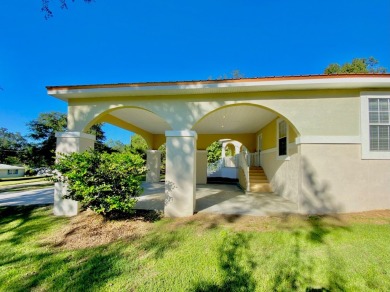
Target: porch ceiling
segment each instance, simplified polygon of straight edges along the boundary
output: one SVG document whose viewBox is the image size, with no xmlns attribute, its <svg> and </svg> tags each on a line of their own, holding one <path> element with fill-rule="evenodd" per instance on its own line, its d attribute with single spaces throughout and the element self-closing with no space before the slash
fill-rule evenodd
<svg viewBox="0 0 390 292">
<path fill-rule="evenodd" d="M 248 105 L 238 105 L 236 106 L 231 106 L 220 109 L 207 115 L 196 124 L 192 129 L 199 134 L 223 134 L 228 133 L 233 134 L 254 133 L 278 116 L 275 113 L 259 107 Z M 161 118 L 153 113 L 142 109 L 132 108 L 124 108 L 113 111 L 109 114 L 127 123 L 135 126 L 153 134 L 165 134 L 165 130 L 172 130 L 171 126 Z"/>
<path fill-rule="evenodd" d="M 240 105 L 238 106 L 229 106 L 216 111 L 206 116 L 195 125 L 193 129 L 199 134 L 222 134 L 229 133 L 233 134 L 250 133 L 255 133 L 275 118 L 278 116 L 271 111 L 254 106 L 246 105 Z"/>
<path fill-rule="evenodd" d="M 153 134 L 164 134 L 166 130 L 170 130 L 171 128 L 169 124 L 161 118 L 155 114 L 145 110 L 134 108 L 122 108 L 124 109 L 119 109 L 110 113 L 113 116 L 122 120 L 127 123 L 131 124 L 135 126 Z"/>
</svg>

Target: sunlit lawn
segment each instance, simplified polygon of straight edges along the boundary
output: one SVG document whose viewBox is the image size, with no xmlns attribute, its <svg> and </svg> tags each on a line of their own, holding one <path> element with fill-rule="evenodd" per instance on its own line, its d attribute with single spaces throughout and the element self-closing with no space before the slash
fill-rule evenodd
<svg viewBox="0 0 390 292">
<path fill-rule="evenodd" d="M 50 182 L 47 177 L 38 177 L 36 178 L 32 177 L 34 178 L 10 179 L 4 180 L 0 180 L 0 187 L 3 186 L 9 186 L 25 184 L 32 183 L 42 183 L 53 184 L 53 182 Z"/>
<path fill-rule="evenodd" d="M 163 219 L 152 222 L 127 221 L 119 223 L 129 228 L 141 224 L 144 231 L 135 236 L 119 236 L 108 243 L 94 244 L 97 235 L 101 240 L 106 234 L 101 234 L 101 229 L 91 228 L 90 237 L 77 239 L 92 243 L 89 247 L 72 246 L 72 241 L 82 229 L 76 226 L 73 219 L 52 216 L 50 207 L 12 207 L 0 209 L 0 291 L 241 291 L 308 291 L 322 288 L 322 291 L 390 291 L 390 213 L 381 216 L 345 219 L 324 217 L 247 218 L 235 216 L 196 216 L 185 219 Z"/>
</svg>

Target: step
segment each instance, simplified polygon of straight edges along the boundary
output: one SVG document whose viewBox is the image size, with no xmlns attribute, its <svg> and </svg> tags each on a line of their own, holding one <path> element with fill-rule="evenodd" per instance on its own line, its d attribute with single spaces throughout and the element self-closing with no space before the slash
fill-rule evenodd
<svg viewBox="0 0 390 292">
<path fill-rule="evenodd" d="M 264 169 L 260 166 L 250 166 L 250 169 Z"/>
<path fill-rule="evenodd" d="M 250 179 L 251 177 L 256 178 L 262 177 L 267 178 L 265 174 L 254 174 L 250 173 L 249 175 Z"/>
<path fill-rule="evenodd" d="M 250 184 L 255 183 L 269 183 L 268 179 L 250 179 Z"/>
<path fill-rule="evenodd" d="M 250 191 L 253 192 L 261 193 L 262 192 L 272 192 L 272 189 L 269 183 L 256 183 L 254 184 L 250 184 Z"/>
<path fill-rule="evenodd" d="M 257 170 L 249 170 L 249 173 L 264 173 L 264 170 L 260 169 L 255 169 Z"/>
<path fill-rule="evenodd" d="M 249 178 L 252 179 L 267 179 L 267 176 L 263 175 L 250 175 Z"/>
</svg>

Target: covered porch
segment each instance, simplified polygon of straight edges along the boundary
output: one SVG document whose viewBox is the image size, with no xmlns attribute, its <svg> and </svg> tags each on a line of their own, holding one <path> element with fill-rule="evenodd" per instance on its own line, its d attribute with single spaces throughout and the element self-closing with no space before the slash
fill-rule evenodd
<svg viewBox="0 0 390 292">
<path fill-rule="evenodd" d="M 219 184 L 208 184 L 206 185 L 197 185 L 196 190 L 196 204 L 195 213 L 237 214 L 240 215 L 267 216 L 281 214 L 291 214 L 298 213 L 298 206 L 297 204 L 274 193 L 245 193 L 237 185 Z M 143 183 L 144 192 L 139 199 L 135 209 L 164 211 L 164 207 L 166 202 L 165 190 L 165 186 L 164 182 L 154 183 L 148 183 Z"/>
</svg>

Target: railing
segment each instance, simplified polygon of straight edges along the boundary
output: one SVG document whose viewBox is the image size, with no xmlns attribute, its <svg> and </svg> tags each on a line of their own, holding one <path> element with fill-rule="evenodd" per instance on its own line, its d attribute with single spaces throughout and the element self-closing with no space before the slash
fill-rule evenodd
<svg viewBox="0 0 390 292">
<path fill-rule="evenodd" d="M 224 163 L 223 167 L 237 167 L 238 163 L 238 155 L 236 155 L 234 156 L 224 157 Z"/>
<path fill-rule="evenodd" d="M 210 175 L 219 171 L 224 167 L 227 168 L 234 168 L 238 167 L 239 154 L 237 154 L 237 155 L 229 157 L 224 157 L 213 163 L 208 163 L 207 166 L 207 175 Z"/>
<path fill-rule="evenodd" d="M 260 156 L 260 152 L 257 152 L 253 153 L 248 153 L 246 156 L 246 161 L 248 166 L 261 166 Z"/>
<path fill-rule="evenodd" d="M 248 191 L 250 190 L 249 171 L 249 166 L 247 162 L 248 156 L 250 155 L 247 155 L 242 152 L 239 155 L 239 167 L 243 172 L 244 176 L 242 179 L 241 175 L 239 176 L 240 182 L 240 184 L 242 184 L 246 187 L 246 191 Z M 243 180 L 245 181 L 242 181 Z"/>
</svg>

